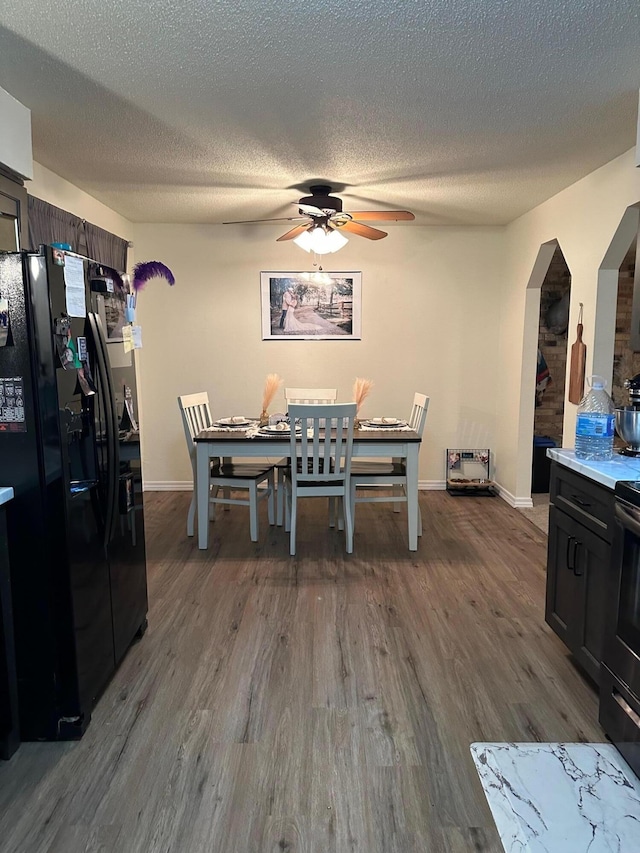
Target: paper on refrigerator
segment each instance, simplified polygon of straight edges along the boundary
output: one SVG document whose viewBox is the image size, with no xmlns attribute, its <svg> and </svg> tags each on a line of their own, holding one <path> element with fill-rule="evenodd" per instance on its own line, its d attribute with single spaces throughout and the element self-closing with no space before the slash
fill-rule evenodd
<svg viewBox="0 0 640 853">
<path fill-rule="evenodd" d="M 66 254 L 64 268 L 66 312 L 71 317 L 86 317 L 85 281 L 83 259 Z"/>
<path fill-rule="evenodd" d="M 132 328 L 130 324 L 125 324 L 122 329 L 124 348 L 125 352 L 129 352 L 133 350 L 134 346 L 132 332 Z"/>
</svg>

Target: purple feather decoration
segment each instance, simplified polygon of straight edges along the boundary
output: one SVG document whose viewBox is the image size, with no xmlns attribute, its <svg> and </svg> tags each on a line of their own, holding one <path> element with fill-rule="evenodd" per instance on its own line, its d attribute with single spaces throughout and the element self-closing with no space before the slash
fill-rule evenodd
<svg viewBox="0 0 640 853">
<path fill-rule="evenodd" d="M 143 288 L 150 279 L 158 277 L 166 279 L 170 286 L 175 284 L 175 278 L 169 267 L 158 261 L 150 261 L 136 264 L 134 268 L 133 289 L 137 291 Z"/>
</svg>

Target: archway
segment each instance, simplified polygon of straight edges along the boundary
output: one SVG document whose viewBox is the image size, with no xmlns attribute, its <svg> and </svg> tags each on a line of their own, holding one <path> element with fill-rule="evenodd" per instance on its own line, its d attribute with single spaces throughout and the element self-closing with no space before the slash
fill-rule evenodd
<svg viewBox="0 0 640 853">
<path fill-rule="evenodd" d="M 562 446 L 565 396 L 565 379 L 567 368 L 568 330 L 571 284 L 571 275 L 560 246 L 556 242 L 556 247 L 541 285 L 540 299 L 534 421 L 533 428 L 533 448 L 531 490 L 532 494 L 545 495 L 549 493 L 550 461 L 545 454 L 548 446 Z M 534 499 L 532 503 L 543 503 L 544 499 Z"/>
<path fill-rule="evenodd" d="M 529 461 L 529 478 L 527 489 L 530 494 L 536 461 L 546 467 L 546 447 L 534 452 L 533 436 L 537 434 L 544 435 L 551 430 L 556 434 L 552 437 L 558 444 L 562 440 L 564 417 L 563 417 L 565 389 L 568 314 L 561 312 L 565 322 L 552 331 L 545 325 L 549 307 L 564 297 L 565 308 L 569 301 L 566 295 L 570 287 L 570 273 L 557 239 L 553 239 L 541 245 L 528 282 L 525 309 L 525 331 L 523 351 L 523 393 L 527 394 L 526 405 L 529 410 L 529 429 L 522 433 L 521 458 Z M 554 396 L 549 398 L 548 412 L 554 411 L 553 419 L 537 417 L 536 387 L 540 385 L 540 363 L 537 357 L 538 350 L 542 351 L 544 358 L 554 349 L 560 354 L 552 359 L 553 371 L 549 367 L 549 375 L 552 381 L 543 390 L 542 401 L 555 383 Z M 530 508 L 533 504 L 530 498 L 518 500 L 517 505 Z M 554 345 L 544 347 L 545 335 L 549 335 L 545 343 Z M 543 286 L 545 290 L 545 297 L 543 301 Z M 556 409 L 561 413 L 555 417 Z"/>
<path fill-rule="evenodd" d="M 625 347 L 621 340 L 616 354 L 616 328 L 624 327 L 623 336 L 630 328 L 630 317 L 623 317 L 624 308 L 619 306 L 618 293 L 621 272 L 629 261 L 629 251 L 636 243 L 640 221 L 640 202 L 627 208 L 613 237 L 598 271 L 594 337 L 593 373 L 605 377 L 614 393 L 620 399 L 620 394 L 615 385 L 627 376 L 616 375 L 614 383 L 614 364 L 618 375 L 624 371 L 633 369 L 633 357 L 629 362 L 628 355 L 629 347 Z"/>
</svg>

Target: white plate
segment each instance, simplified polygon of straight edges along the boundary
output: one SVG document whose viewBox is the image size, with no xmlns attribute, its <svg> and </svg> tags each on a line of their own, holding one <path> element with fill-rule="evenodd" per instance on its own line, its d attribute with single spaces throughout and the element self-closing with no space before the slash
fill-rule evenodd
<svg viewBox="0 0 640 853">
<path fill-rule="evenodd" d="M 406 422 L 399 420 L 395 420 L 391 424 L 387 419 L 387 422 L 382 422 L 382 419 L 378 419 L 362 420 L 361 423 L 365 425 L 378 428 L 384 428 L 395 429 L 406 426 Z"/>
<path fill-rule="evenodd" d="M 285 429 L 278 429 L 276 423 L 271 425 L 267 425 L 263 427 L 260 427 L 259 431 L 264 432 L 271 435 L 275 434 L 276 435 L 280 434 L 281 435 L 286 436 L 290 435 L 290 431 L 291 431 L 289 426 Z M 296 426 L 296 432 L 300 432 L 301 428 Z"/>
<path fill-rule="evenodd" d="M 236 418 L 222 418 L 214 422 L 214 426 L 223 426 L 227 427 L 229 426 L 241 428 L 247 426 L 251 424 L 251 420 L 244 418 L 242 420 L 238 420 L 236 416 Z"/>
</svg>

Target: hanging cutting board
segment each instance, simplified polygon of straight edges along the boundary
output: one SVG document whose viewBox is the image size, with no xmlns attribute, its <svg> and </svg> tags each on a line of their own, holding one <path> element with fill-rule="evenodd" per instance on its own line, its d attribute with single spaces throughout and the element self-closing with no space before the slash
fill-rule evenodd
<svg viewBox="0 0 640 853">
<path fill-rule="evenodd" d="M 586 355 L 586 346 L 582 340 L 583 327 L 582 322 L 582 304 L 580 310 L 579 322 L 577 326 L 577 338 L 571 349 L 569 384 L 568 399 L 570 403 L 579 404 L 584 394 L 584 386 Z"/>
</svg>

